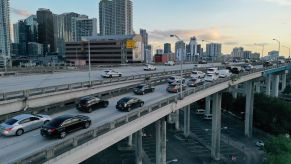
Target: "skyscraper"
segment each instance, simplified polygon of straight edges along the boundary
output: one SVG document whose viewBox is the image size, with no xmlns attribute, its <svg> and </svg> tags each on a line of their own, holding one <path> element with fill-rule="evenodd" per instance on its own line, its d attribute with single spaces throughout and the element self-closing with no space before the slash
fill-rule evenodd
<svg viewBox="0 0 291 164">
<path fill-rule="evenodd" d="M 191 61 L 193 62 L 198 60 L 199 58 L 198 49 L 198 45 L 196 37 L 191 37 L 189 45 L 189 55 L 188 53 L 190 60 Z"/>
<path fill-rule="evenodd" d="M 29 33 L 28 38 L 29 42 L 37 42 L 38 40 L 38 26 L 37 17 L 36 15 L 32 15 L 27 18 L 25 20 L 26 25 L 29 26 Z"/>
<path fill-rule="evenodd" d="M 171 44 L 169 43 L 165 43 L 164 46 L 164 53 L 172 53 L 171 46 Z"/>
<path fill-rule="evenodd" d="M 179 41 L 175 43 L 175 49 L 176 59 L 180 60 L 179 61 L 183 60 L 183 62 L 186 58 L 186 46 L 185 42 L 181 41 Z"/>
<path fill-rule="evenodd" d="M 206 47 L 206 53 L 208 60 L 214 61 L 218 59 L 218 57 L 222 54 L 221 51 L 221 44 L 217 43 L 209 43 L 211 44 L 207 44 Z"/>
<path fill-rule="evenodd" d="M 73 40 L 76 42 L 81 41 L 82 37 L 87 36 L 96 36 L 97 34 L 97 19 L 95 18 L 89 19 L 88 16 L 83 15 L 79 17 L 76 17 L 72 18 L 72 30 L 71 30 L 73 33 Z"/>
<path fill-rule="evenodd" d="M 9 0 L 1 0 L 0 3 L 0 67 L 2 67 L 6 66 L 7 60 L 9 60 L 10 56 L 10 44 L 11 40 L 10 35 L 10 31 L 9 26 L 10 26 L 9 7 Z"/>
<path fill-rule="evenodd" d="M 133 18 L 132 1 L 130 0 L 101 0 L 99 4 L 99 10 L 100 30 L 100 34 L 103 35 L 125 35 L 132 34 L 133 32 L 133 21 L 132 23 Z"/>
<path fill-rule="evenodd" d="M 140 34 L 142 38 L 144 52 L 145 56 L 144 54 L 144 62 L 147 62 L 147 60 L 148 56 L 147 58 L 148 53 L 146 53 L 148 46 L 148 34 L 146 30 L 144 29 L 140 29 Z"/>
<path fill-rule="evenodd" d="M 17 43 L 18 51 L 19 52 L 15 55 L 25 56 L 28 55 L 28 51 L 27 44 L 29 41 L 29 27 L 24 20 L 19 20 L 18 22 L 13 25 L 14 31 L 14 42 Z"/>
<path fill-rule="evenodd" d="M 244 48 L 242 47 L 237 47 L 233 48 L 233 49 L 231 54 L 233 58 L 239 59 L 243 58 L 244 52 Z"/>
<path fill-rule="evenodd" d="M 42 44 L 43 44 L 44 54 L 48 53 L 49 52 L 55 52 L 54 28 L 53 17 L 53 13 L 48 9 L 44 9 L 42 8 L 37 11 L 38 33 L 38 42 Z"/>
</svg>

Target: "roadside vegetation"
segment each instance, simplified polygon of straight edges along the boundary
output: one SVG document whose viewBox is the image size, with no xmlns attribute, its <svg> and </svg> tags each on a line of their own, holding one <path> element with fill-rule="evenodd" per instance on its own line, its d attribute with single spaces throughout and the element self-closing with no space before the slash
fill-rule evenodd
<svg viewBox="0 0 291 164">
<path fill-rule="evenodd" d="M 289 136 L 291 133 L 291 103 L 281 100 L 277 98 L 270 97 L 263 94 L 255 94 L 254 99 L 254 126 L 272 135 L 270 139 L 266 141 L 265 146 L 265 151 L 267 155 L 267 164 L 291 164 L 291 139 L 285 136 L 285 135 Z M 245 104 L 245 96 L 240 96 L 235 100 L 230 93 L 224 93 L 222 100 L 222 108 L 227 110 L 231 112 L 237 116 L 242 120 L 244 120 Z"/>
</svg>

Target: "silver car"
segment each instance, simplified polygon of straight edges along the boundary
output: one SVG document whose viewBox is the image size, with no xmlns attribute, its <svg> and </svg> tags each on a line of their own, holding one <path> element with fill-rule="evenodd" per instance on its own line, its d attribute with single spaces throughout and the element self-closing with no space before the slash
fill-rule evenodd
<svg viewBox="0 0 291 164">
<path fill-rule="evenodd" d="M 20 136 L 25 132 L 32 131 L 32 130 L 40 128 L 45 124 L 51 120 L 51 119 L 49 116 L 45 115 L 36 115 L 26 114 L 23 114 L 16 116 L 7 120 L 3 123 L 0 126 L 0 132 L 2 135 L 9 136 L 14 136 L 12 135 Z"/>
</svg>

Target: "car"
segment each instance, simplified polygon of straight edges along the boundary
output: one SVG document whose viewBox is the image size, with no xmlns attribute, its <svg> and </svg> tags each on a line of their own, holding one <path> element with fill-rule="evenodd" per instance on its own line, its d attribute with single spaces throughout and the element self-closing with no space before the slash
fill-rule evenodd
<svg viewBox="0 0 291 164">
<path fill-rule="evenodd" d="M 168 61 L 164 64 L 167 66 L 174 66 L 175 64 L 175 62 L 173 61 Z"/>
<path fill-rule="evenodd" d="M 181 84 L 179 83 L 171 83 L 173 84 L 169 84 L 168 88 L 167 86 L 167 91 L 170 93 L 177 93 L 181 91 Z M 182 90 L 185 90 L 186 89 L 186 85 L 182 84 Z"/>
<path fill-rule="evenodd" d="M 156 69 L 157 68 L 153 65 L 147 65 L 144 67 L 144 71 L 155 71 Z"/>
<path fill-rule="evenodd" d="M 212 120 L 212 114 L 204 114 L 204 115 L 203 119 L 206 120 Z"/>
<path fill-rule="evenodd" d="M 145 95 L 143 94 L 154 92 L 155 88 L 150 85 L 144 84 L 140 84 L 142 85 L 139 85 L 133 89 L 133 92 L 138 95 Z"/>
<path fill-rule="evenodd" d="M 238 59 L 234 59 L 233 62 L 234 63 L 238 63 L 240 61 Z"/>
<path fill-rule="evenodd" d="M 125 111 L 129 112 L 133 109 L 141 107 L 144 105 L 144 101 L 138 98 L 132 97 L 125 97 L 121 99 L 117 102 L 116 106 L 116 110 L 117 109 L 121 111 Z"/>
<path fill-rule="evenodd" d="M 44 137 L 48 137 L 48 138 L 52 137 L 56 137 L 61 139 L 65 137 L 68 134 L 78 130 L 85 129 L 89 128 L 91 124 L 91 120 L 88 116 L 78 115 L 61 115 L 63 116 L 59 116 L 53 119 L 48 123 L 43 126 L 40 131 L 40 134 Z"/>
<path fill-rule="evenodd" d="M 225 69 L 223 70 L 219 70 L 218 76 L 220 77 L 218 78 L 225 78 L 230 76 L 233 74 L 229 71 L 231 70 Z"/>
<path fill-rule="evenodd" d="M 170 76 L 167 80 L 169 84 L 174 83 L 181 83 L 181 79 L 183 84 L 184 82 L 185 84 L 185 78 L 183 78 L 179 76 Z"/>
<path fill-rule="evenodd" d="M 259 140 L 256 142 L 256 146 L 262 148 L 260 147 L 264 147 L 264 142 L 261 140 Z"/>
<path fill-rule="evenodd" d="M 192 71 L 191 76 L 191 78 L 204 78 L 206 74 L 204 72 L 200 71 Z"/>
<path fill-rule="evenodd" d="M 245 71 L 244 70 L 242 67 L 238 66 L 235 66 L 231 67 L 231 73 L 236 74 L 238 74 Z"/>
<path fill-rule="evenodd" d="M 86 96 L 81 98 L 76 106 L 77 110 L 90 113 L 94 110 L 101 108 L 105 108 L 109 105 L 109 101 L 100 99 L 100 98 L 92 96 Z"/>
<path fill-rule="evenodd" d="M 250 64 L 246 64 L 248 65 L 244 65 L 243 67 L 245 71 L 250 71 L 254 69 L 254 66 Z"/>
<path fill-rule="evenodd" d="M 286 63 L 285 60 L 280 59 L 279 61 L 278 59 L 278 64 L 285 64 Z"/>
<path fill-rule="evenodd" d="M 204 79 L 196 78 L 192 78 L 188 80 L 187 85 L 187 86 L 191 87 L 195 87 L 201 85 L 203 85 L 204 81 Z"/>
<path fill-rule="evenodd" d="M 104 70 L 104 74 L 103 72 L 101 76 L 104 78 L 109 78 L 118 77 L 122 77 L 122 73 L 112 70 L 106 70 L 105 72 Z"/>
<path fill-rule="evenodd" d="M 47 115 L 42 115 L 22 114 L 17 116 L 16 116 L 7 120 L 3 123 L 0 126 L 0 133 L 5 136 L 12 136 L 17 135 L 15 136 L 20 136 L 24 133 L 30 131 L 40 128 L 45 124 L 49 122 L 52 119 Z"/>
<path fill-rule="evenodd" d="M 207 74 L 218 74 L 218 68 L 214 67 L 210 68 L 207 69 Z"/>
<path fill-rule="evenodd" d="M 197 115 L 204 115 L 205 114 L 205 110 L 203 109 L 197 109 L 196 114 Z"/>
<path fill-rule="evenodd" d="M 218 76 L 214 74 L 207 74 L 204 79 L 206 82 L 212 82 L 218 79 Z"/>
<path fill-rule="evenodd" d="M 197 63 L 200 64 L 207 64 L 207 61 L 205 60 L 201 60 Z"/>
<path fill-rule="evenodd" d="M 222 65 L 229 65 L 230 63 L 226 61 L 222 62 Z"/>
<path fill-rule="evenodd" d="M 264 67 L 268 67 L 273 66 L 273 63 L 270 61 L 265 61 L 263 64 Z"/>
</svg>

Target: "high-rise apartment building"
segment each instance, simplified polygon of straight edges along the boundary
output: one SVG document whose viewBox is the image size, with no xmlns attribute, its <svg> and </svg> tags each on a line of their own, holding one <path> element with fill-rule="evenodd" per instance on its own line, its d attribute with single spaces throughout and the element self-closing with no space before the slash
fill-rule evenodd
<svg viewBox="0 0 291 164">
<path fill-rule="evenodd" d="M 45 54 L 49 52 L 55 52 L 55 48 L 54 31 L 54 26 L 53 19 L 54 21 L 53 13 L 48 9 L 44 9 L 42 8 L 37 11 L 38 33 L 38 42 L 42 44 L 43 44 L 44 55 Z"/>
<path fill-rule="evenodd" d="M 217 60 L 219 56 L 221 56 L 222 53 L 221 50 L 222 47 L 220 43 L 209 43 L 211 44 L 207 44 L 206 47 L 206 56 L 208 60 L 213 61 Z"/>
<path fill-rule="evenodd" d="M 148 53 L 146 53 L 148 46 L 148 34 L 146 30 L 144 29 L 140 29 L 140 34 L 142 38 L 143 45 L 144 55 L 144 62 L 147 62 L 147 60 L 148 56 L 147 58 Z"/>
<path fill-rule="evenodd" d="M 18 22 L 13 25 L 14 31 L 14 44 L 15 42 L 18 49 L 18 53 L 14 55 L 21 56 L 27 56 L 28 54 L 28 49 L 27 44 L 29 41 L 29 27 L 24 20 L 19 20 Z"/>
<path fill-rule="evenodd" d="M 89 36 L 96 36 L 97 34 L 97 19 L 95 18 L 89 19 L 88 16 L 83 16 L 83 15 L 81 16 L 72 18 L 72 30 L 71 30 L 73 33 L 73 41 L 78 42 L 82 40 L 82 37 Z"/>
<path fill-rule="evenodd" d="M 6 63 L 10 58 L 10 46 L 11 42 L 10 33 L 10 27 L 9 29 L 10 24 L 9 5 L 9 0 L 1 0 L 0 3 L 0 67 L 3 67 L 7 65 Z"/>
<path fill-rule="evenodd" d="M 233 48 L 233 50 L 231 54 L 233 58 L 239 59 L 243 58 L 244 54 L 244 48 L 242 47 L 237 47 Z"/>
<path fill-rule="evenodd" d="M 165 43 L 164 46 L 164 53 L 172 53 L 171 46 L 171 44 L 169 43 Z"/>
<path fill-rule="evenodd" d="M 189 51 L 187 55 L 188 55 L 189 59 L 189 61 L 194 62 L 194 61 L 198 61 L 199 57 L 198 49 L 198 45 L 196 37 L 191 37 L 189 44 Z"/>
<path fill-rule="evenodd" d="M 38 40 L 38 26 L 37 17 L 36 15 L 33 15 L 29 16 L 29 17 L 25 19 L 25 22 L 29 29 L 28 41 L 31 42 L 37 42 Z"/>
<path fill-rule="evenodd" d="M 176 59 L 178 59 L 180 61 L 185 61 L 186 57 L 186 46 L 185 42 L 181 41 L 179 41 L 175 43 L 175 49 Z"/>
<path fill-rule="evenodd" d="M 100 30 L 100 34 L 103 35 L 125 35 L 132 34 L 133 32 L 133 18 L 132 1 L 130 0 L 101 0 L 99 4 L 99 10 Z"/>
</svg>

